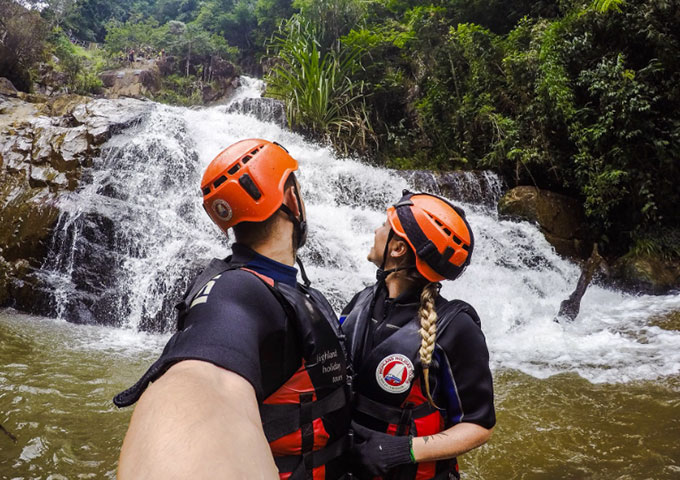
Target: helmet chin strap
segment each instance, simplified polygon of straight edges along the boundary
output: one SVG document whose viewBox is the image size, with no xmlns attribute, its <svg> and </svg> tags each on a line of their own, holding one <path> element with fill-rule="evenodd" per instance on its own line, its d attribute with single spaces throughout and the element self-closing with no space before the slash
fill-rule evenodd
<svg viewBox="0 0 680 480">
<path fill-rule="evenodd" d="M 293 224 L 294 228 L 293 239 L 293 243 L 296 253 L 296 262 L 300 268 L 300 272 L 305 286 L 310 287 L 311 282 L 307 276 L 301 260 L 297 255 L 297 250 L 303 246 L 306 242 L 308 229 L 306 220 L 304 216 L 304 210 L 299 195 L 296 191 L 296 196 L 300 218 L 296 217 L 290 208 L 286 205 L 282 204 L 279 209 L 285 213 Z"/>
<path fill-rule="evenodd" d="M 380 282 L 384 283 L 389 275 L 396 272 L 413 268 L 416 265 L 410 265 L 397 267 L 387 270 L 384 269 L 389 251 L 389 244 L 391 240 L 394 236 L 394 231 L 390 229 L 385 245 L 383 255 L 383 259 L 381 265 L 376 272 L 376 279 Z"/>
</svg>

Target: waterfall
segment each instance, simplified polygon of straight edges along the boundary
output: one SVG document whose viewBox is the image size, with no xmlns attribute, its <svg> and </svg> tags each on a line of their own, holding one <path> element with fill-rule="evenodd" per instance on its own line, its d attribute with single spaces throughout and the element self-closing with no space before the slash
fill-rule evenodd
<svg viewBox="0 0 680 480">
<path fill-rule="evenodd" d="M 173 307 L 192 278 L 209 258 L 227 256 L 229 241 L 203 213 L 199 185 L 203 170 L 216 154 L 239 139 L 257 137 L 279 142 L 300 162 L 299 177 L 307 207 L 310 228 L 308 244 L 300 253 L 315 287 L 325 293 L 337 311 L 358 291 L 374 281 L 375 268 L 364 259 L 373 242 L 373 230 L 385 220 L 385 208 L 400 197 L 402 189 L 435 188 L 435 181 L 410 173 L 399 173 L 338 156 L 331 149 L 310 142 L 268 119 L 262 120 L 233 105 L 259 96 L 262 84 L 245 78 L 231 105 L 197 109 L 155 105 L 140 123 L 111 138 L 84 178 L 81 187 L 62 202 L 62 215 L 41 275 L 55 316 L 69 321 L 117 326 L 126 335 L 136 331 L 159 332 L 165 336 L 174 329 Z M 572 291 L 580 273 L 576 265 L 558 256 L 534 224 L 499 219 L 495 208 L 502 186 L 495 174 L 460 174 L 443 194 L 464 208 L 477 238 L 472 264 L 457 282 L 444 282 L 443 296 L 466 300 L 479 311 L 494 367 L 511 367 L 539 377 L 572 371 L 594 382 L 614 382 L 654 378 L 680 372 L 680 333 L 655 325 L 654 316 L 680 308 L 680 296 L 630 296 L 594 285 L 585 294 L 579 318 L 569 325 L 552 322 L 562 300 Z"/>
</svg>

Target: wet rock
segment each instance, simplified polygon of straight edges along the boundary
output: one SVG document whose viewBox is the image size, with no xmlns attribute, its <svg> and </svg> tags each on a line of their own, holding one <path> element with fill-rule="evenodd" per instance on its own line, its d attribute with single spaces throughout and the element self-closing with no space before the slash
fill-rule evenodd
<svg viewBox="0 0 680 480">
<path fill-rule="evenodd" d="M 139 120 L 142 116 L 153 108 L 151 103 L 133 99 L 121 100 L 116 99 L 112 100 L 97 100 L 87 104 L 78 105 L 72 112 L 73 119 L 78 123 L 86 127 L 92 146 L 99 146 L 115 134 L 132 125 Z"/>
<path fill-rule="evenodd" d="M 43 94 L 37 93 L 29 93 L 19 92 L 18 96 L 26 102 L 36 104 L 46 104 L 48 101 L 48 96 Z"/>
<path fill-rule="evenodd" d="M 80 164 L 85 164 L 84 160 L 88 155 L 90 147 L 88 139 L 87 130 L 86 126 L 81 126 L 68 130 L 64 135 L 59 137 L 59 142 L 56 146 L 59 150 L 60 155 L 55 163 L 55 167 L 61 171 L 69 171 L 75 168 Z"/>
<path fill-rule="evenodd" d="M 435 172 L 424 170 L 406 170 L 398 172 L 418 191 L 432 193 L 441 195 L 455 201 L 482 204 L 489 206 L 495 205 L 504 188 L 504 184 L 500 178 L 491 172 L 485 171 L 467 171 Z"/>
<path fill-rule="evenodd" d="M 92 99 L 84 96 L 73 94 L 66 94 L 55 97 L 49 102 L 50 108 L 50 112 L 52 116 L 65 116 L 70 115 L 77 106 L 90 102 Z"/>
<path fill-rule="evenodd" d="M 27 171 L 31 158 L 32 141 L 26 134 L 25 130 L 21 129 L 13 129 L 0 135 L 0 155 L 2 168 L 8 172 L 17 173 L 23 170 Z"/>
<path fill-rule="evenodd" d="M 520 186 L 510 190 L 499 200 L 498 211 L 502 215 L 535 222 L 539 225 L 546 238 L 561 255 L 577 258 L 586 258 L 588 254 L 586 239 L 587 235 L 584 227 L 585 223 L 585 218 L 581 204 L 578 200 L 563 195 L 529 186 Z"/>
<path fill-rule="evenodd" d="M 436 194 L 442 194 L 436 177 L 434 172 L 425 170 L 403 170 L 398 173 L 407 180 L 409 184 L 413 186 L 416 191 L 426 192 Z"/>
<path fill-rule="evenodd" d="M 243 98 L 232 103 L 225 109 L 226 113 L 233 113 L 233 112 L 251 115 L 259 120 L 267 122 L 272 122 L 282 127 L 287 126 L 285 110 L 285 106 L 282 101 L 270 98 Z"/>
<path fill-rule="evenodd" d="M 668 330 L 680 331 L 680 311 L 674 311 L 669 313 L 660 315 L 655 317 L 651 320 L 650 324 Z"/>
<path fill-rule="evenodd" d="M 36 165 L 31 167 L 29 177 L 29 184 L 32 188 L 50 186 L 61 187 L 68 187 L 68 180 L 66 176 L 49 166 L 45 165 L 45 166 Z"/>
<path fill-rule="evenodd" d="M 629 254 L 616 260 L 612 266 L 612 278 L 617 285 L 626 290 L 630 290 L 642 293 L 655 294 L 665 294 L 671 291 L 680 291 L 680 261 L 676 259 L 666 259 L 658 256 Z"/>
<path fill-rule="evenodd" d="M 105 88 L 105 95 L 110 98 L 128 97 L 139 98 L 149 97 L 160 90 L 161 82 L 161 76 L 159 68 L 155 61 L 141 61 L 135 63 L 129 68 L 102 72 L 99 76 Z"/>
<path fill-rule="evenodd" d="M 0 95 L 11 96 L 9 97 L 14 97 L 18 96 L 18 92 L 10 80 L 4 77 L 0 77 Z"/>
<path fill-rule="evenodd" d="M 48 189 L 34 188 L 27 188 L 23 181 L 12 178 L 4 177 L 4 184 L 0 192 L 3 207 L 0 211 L 0 246 L 4 260 L 11 261 L 24 259 L 37 266 L 41 263 L 41 259 L 45 252 L 46 243 L 53 225 L 59 213 L 54 196 Z"/>
</svg>

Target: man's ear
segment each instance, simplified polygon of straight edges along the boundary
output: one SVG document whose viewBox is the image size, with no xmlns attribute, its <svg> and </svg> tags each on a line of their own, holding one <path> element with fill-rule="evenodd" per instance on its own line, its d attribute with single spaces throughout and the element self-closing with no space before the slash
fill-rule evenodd
<svg viewBox="0 0 680 480">
<path fill-rule="evenodd" d="M 409 248 L 403 240 L 399 239 L 392 239 L 393 245 L 390 250 L 390 256 L 397 258 L 404 256 L 407 252 Z"/>
<path fill-rule="evenodd" d="M 297 196 L 299 193 L 295 185 L 292 185 L 284 190 L 284 195 L 283 202 L 292 212 L 295 217 L 300 217 L 300 211 L 299 204 L 297 200 Z"/>
</svg>

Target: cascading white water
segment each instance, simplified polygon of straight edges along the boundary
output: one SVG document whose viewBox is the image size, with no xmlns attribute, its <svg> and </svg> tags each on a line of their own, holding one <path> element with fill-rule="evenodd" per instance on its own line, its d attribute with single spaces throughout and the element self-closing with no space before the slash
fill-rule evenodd
<svg viewBox="0 0 680 480">
<path fill-rule="evenodd" d="M 140 124 L 112 138 L 90 173 L 90 180 L 65 202 L 51 257 L 43 269 L 43 276 L 51 285 L 55 312 L 64 319 L 121 326 L 125 336 L 138 329 L 172 331 L 172 306 L 203 260 L 228 255 L 228 242 L 202 211 L 199 184 L 203 170 L 219 151 L 241 138 L 258 137 L 280 142 L 300 163 L 299 175 L 307 205 L 310 228 L 309 244 L 300 252 L 314 285 L 327 294 L 337 311 L 356 292 L 374 280 L 375 268 L 364 259 L 373 241 L 373 230 L 385 220 L 384 208 L 398 199 L 410 182 L 396 173 L 337 156 L 328 148 L 313 144 L 273 123 L 238 113 L 225 113 L 224 107 L 189 109 L 157 105 Z M 649 323 L 652 316 L 680 308 L 680 296 L 629 296 L 593 285 L 586 294 L 577 321 L 566 325 L 553 322 L 561 301 L 572 291 L 580 272 L 577 266 L 559 257 L 533 224 L 498 219 L 493 202 L 500 188 L 500 181 L 490 173 L 485 177 L 494 198 L 489 202 L 462 203 L 459 198 L 451 198 L 465 208 L 477 239 L 472 265 L 458 282 L 445 282 L 443 295 L 468 301 L 480 312 L 494 367 L 512 367 L 538 377 L 573 371 L 594 382 L 615 382 L 655 378 L 680 372 L 680 332 L 664 330 Z M 261 90 L 259 84 L 245 82 L 236 99 L 257 97 Z"/>
</svg>

